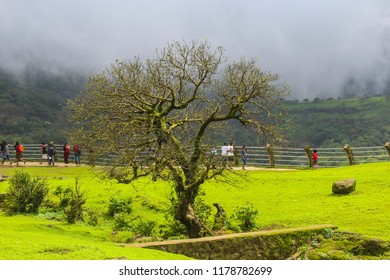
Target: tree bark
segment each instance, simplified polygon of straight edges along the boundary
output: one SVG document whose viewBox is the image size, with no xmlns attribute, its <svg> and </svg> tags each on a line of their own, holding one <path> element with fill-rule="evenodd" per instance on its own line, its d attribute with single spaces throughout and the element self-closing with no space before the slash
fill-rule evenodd
<svg viewBox="0 0 390 280">
<path fill-rule="evenodd" d="M 188 236 L 192 238 L 204 237 L 207 231 L 200 219 L 197 216 L 194 209 L 194 201 L 197 195 L 195 191 L 188 191 L 184 192 L 181 192 L 178 203 L 175 210 L 175 218 L 181 222 L 186 228 Z"/>
</svg>

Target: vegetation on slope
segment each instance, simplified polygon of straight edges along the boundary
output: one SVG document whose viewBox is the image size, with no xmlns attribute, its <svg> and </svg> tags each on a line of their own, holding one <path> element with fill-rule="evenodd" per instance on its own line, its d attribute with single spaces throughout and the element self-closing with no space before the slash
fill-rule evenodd
<svg viewBox="0 0 390 280">
<path fill-rule="evenodd" d="M 51 73 L 29 67 L 21 74 L 15 75 L 0 69 L 0 103 L 2 107 L 0 114 L 0 139 L 4 139 L 11 143 L 18 141 L 25 143 L 36 143 L 47 142 L 54 139 L 57 143 L 64 142 L 66 138 L 66 130 L 70 125 L 66 117 L 66 111 L 65 106 L 67 99 L 75 95 L 82 89 L 85 78 L 81 75 L 69 71 L 58 74 Z"/>
<path fill-rule="evenodd" d="M 312 102 L 288 102 L 287 104 L 292 126 L 290 140 L 292 145 L 296 145 L 303 146 L 307 144 L 319 147 L 341 147 L 346 144 L 356 147 L 369 146 L 381 146 L 386 142 L 390 141 L 390 122 L 388 117 L 390 112 L 390 98 L 383 96 L 372 97 L 341 99 L 316 100 Z"/>
<path fill-rule="evenodd" d="M 49 202 L 34 216 L 10 216 L 0 215 L 1 240 L 0 245 L 0 259 L 97 259 L 114 258 L 143 259 L 176 258 L 168 255 L 155 255 L 145 251 L 130 252 L 124 251 L 115 243 L 149 241 L 164 238 L 180 238 L 180 228 L 174 228 L 173 220 L 169 218 L 171 187 L 168 183 L 160 181 L 153 182 L 147 178 L 140 179 L 131 185 L 121 184 L 111 180 L 102 180 L 97 172 L 85 167 L 52 168 L 39 167 L 11 168 L 7 166 L 0 169 L 0 173 L 12 176 L 16 171 L 21 169 L 35 177 L 47 178 L 49 183 Z M 205 184 L 199 205 L 206 222 L 212 228 L 216 211 L 212 204 L 217 202 L 225 209 L 229 223 L 222 232 L 229 233 L 240 229 L 233 216 L 241 206 L 248 205 L 258 213 L 255 218 L 256 229 L 288 228 L 320 224 L 336 224 L 340 231 L 354 232 L 369 237 L 390 241 L 390 215 L 388 209 L 388 198 L 390 194 L 388 163 L 379 163 L 318 170 L 278 170 L 236 171 L 236 175 L 230 174 L 226 181 L 214 180 Z M 79 178 L 80 185 L 86 192 L 86 199 L 84 220 L 71 225 L 66 221 L 63 212 L 54 211 L 59 201 L 54 192 L 60 185 L 64 188 L 73 187 L 75 178 Z M 345 196 L 334 195 L 331 190 L 333 181 L 353 177 L 357 180 L 356 192 Z M 130 213 L 122 213 L 114 217 L 108 217 L 111 198 L 119 199 L 132 197 Z M 8 189 L 8 181 L 0 183 L 0 194 Z M 25 246 L 30 246 L 27 250 L 20 249 Z M 47 241 L 41 238 L 47 235 Z"/>
<path fill-rule="evenodd" d="M 70 125 L 66 117 L 66 110 L 64 106 L 68 98 L 72 98 L 83 89 L 86 78 L 81 74 L 66 72 L 55 74 L 31 67 L 26 69 L 22 75 L 16 76 L 0 68 L 0 100 L 2 107 L 0 114 L 0 137 L 10 142 L 38 143 L 52 140 L 57 143 L 66 142 L 66 130 Z M 285 131 L 286 137 L 290 146 L 303 146 L 307 144 L 318 147 L 338 147 L 348 144 L 352 146 L 371 146 L 382 145 L 390 139 L 390 121 L 388 117 L 390 110 L 390 99 L 388 94 L 383 96 L 363 97 L 358 97 L 322 100 L 317 98 L 312 101 L 286 101 L 290 119 L 286 124 Z M 244 144 L 252 146 L 264 145 L 264 139 L 258 137 L 252 132 L 237 126 L 233 123 L 226 125 L 225 134 L 214 139 L 217 145 L 232 141 L 240 145 Z"/>
</svg>

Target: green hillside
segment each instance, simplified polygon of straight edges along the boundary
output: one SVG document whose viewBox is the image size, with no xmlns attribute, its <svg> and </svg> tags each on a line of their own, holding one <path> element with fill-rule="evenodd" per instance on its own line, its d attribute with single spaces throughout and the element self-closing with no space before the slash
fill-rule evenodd
<svg viewBox="0 0 390 280">
<path fill-rule="evenodd" d="M 65 140 L 65 133 L 69 125 L 64 107 L 65 101 L 81 90 L 83 86 L 84 79 L 81 75 L 69 72 L 65 72 L 60 74 L 49 73 L 38 69 L 26 68 L 22 74 L 15 75 L 0 69 L 0 102 L 2 110 L 0 112 L 0 137 L 11 143 L 17 141 L 25 143 L 36 143 L 52 141 L 61 142 Z"/>
<path fill-rule="evenodd" d="M 50 73 L 30 66 L 17 76 L 0 69 L 0 103 L 2 107 L 0 114 L 0 137 L 11 143 L 17 141 L 25 143 L 34 143 L 47 142 L 52 140 L 58 143 L 65 142 L 67 133 L 71 125 L 67 118 L 68 113 L 64 106 L 67 100 L 75 95 L 83 89 L 86 77 L 76 72 L 64 71 L 56 73 Z M 348 144 L 352 146 L 374 146 L 381 145 L 390 140 L 390 99 L 388 95 L 371 97 L 343 99 L 333 99 L 321 100 L 317 98 L 313 101 L 285 101 L 289 114 L 284 131 L 288 145 L 298 147 L 308 144 L 317 147 L 338 147 Z M 238 145 L 261 146 L 265 144 L 264 139 L 258 137 L 252 132 L 247 130 L 236 123 L 227 123 L 223 133 L 213 137 L 216 144 L 232 141 Z"/>
<path fill-rule="evenodd" d="M 346 99 L 338 99 L 318 100 L 311 102 L 288 102 L 287 105 L 292 126 L 289 139 L 292 145 L 301 146 L 308 144 L 313 146 L 334 147 L 339 147 L 345 144 L 349 144 L 353 146 L 382 146 L 385 142 L 390 141 L 390 98 L 383 96 Z"/>
</svg>

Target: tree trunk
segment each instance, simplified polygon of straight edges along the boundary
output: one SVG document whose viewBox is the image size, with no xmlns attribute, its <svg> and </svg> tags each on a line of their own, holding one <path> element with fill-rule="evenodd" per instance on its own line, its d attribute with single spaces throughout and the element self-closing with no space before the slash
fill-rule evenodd
<svg viewBox="0 0 390 280">
<path fill-rule="evenodd" d="M 197 216 L 194 209 L 194 201 L 196 197 L 196 192 L 189 190 L 180 193 L 179 200 L 175 210 L 175 218 L 178 220 L 186 227 L 188 236 L 191 238 L 197 238 L 202 237 L 206 235 L 207 230 L 205 226 Z"/>
</svg>

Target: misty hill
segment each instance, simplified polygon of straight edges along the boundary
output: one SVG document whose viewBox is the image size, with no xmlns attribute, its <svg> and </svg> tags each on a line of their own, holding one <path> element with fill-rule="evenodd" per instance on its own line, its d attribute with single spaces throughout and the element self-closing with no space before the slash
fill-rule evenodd
<svg viewBox="0 0 390 280">
<path fill-rule="evenodd" d="M 86 80 L 85 76 L 76 72 L 65 71 L 54 73 L 47 72 L 33 67 L 28 67 L 19 75 L 14 75 L 0 69 L 0 102 L 2 110 L 0 112 L 0 140 L 5 139 L 11 143 L 17 141 L 25 143 L 35 143 L 52 141 L 63 144 L 66 140 L 66 134 L 71 126 L 67 117 L 68 113 L 64 106 L 67 100 L 82 90 Z M 381 145 L 390 140 L 390 96 L 375 96 L 358 98 L 321 100 L 317 98 L 313 101 L 285 101 L 289 112 L 289 120 L 285 130 L 289 146 L 302 147 L 307 144 L 316 147 L 341 147 L 347 143 L 353 146 L 374 146 Z M 264 146 L 264 140 L 257 138 L 253 132 L 248 131 L 233 123 L 229 123 L 223 136 L 216 140 L 217 144 L 221 144 L 226 141 L 233 141 L 239 145 L 245 144 L 251 146 Z"/>
<path fill-rule="evenodd" d="M 10 143 L 17 141 L 25 143 L 34 143 L 47 142 L 52 140 L 58 143 L 65 141 L 65 132 L 70 125 L 67 120 L 64 105 L 67 99 L 78 93 L 82 89 L 85 79 L 82 75 L 67 71 L 55 74 L 31 67 L 27 67 L 23 72 L 16 75 L 0 69 L 0 102 L 1 106 L 0 115 L 0 140 L 4 139 Z"/>
<path fill-rule="evenodd" d="M 390 141 L 390 100 L 389 96 L 375 96 L 373 97 L 367 97 L 344 99 L 333 99 L 321 100 L 317 98 L 312 102 L 287 102 L 287 105 L 292 126 L 290 134 L 290 140 L 292 145 L 301 146 L 308 144 L 314 147 L 341 147 L 346 144 L 357 147 L 360 146 L 381 146 L 386 142 Z"/>
</svg>

